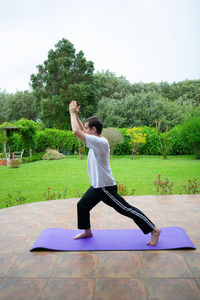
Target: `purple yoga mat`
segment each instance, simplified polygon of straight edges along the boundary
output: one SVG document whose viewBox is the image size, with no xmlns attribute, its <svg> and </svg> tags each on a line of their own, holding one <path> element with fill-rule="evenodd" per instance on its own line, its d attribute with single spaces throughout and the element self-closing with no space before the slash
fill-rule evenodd
<svg viewBox="0 0 200 300">
<path fill-rule="evenodd" d="M 133 229 L 117 230 L 113 229 L 103 230 L 93 230 L 93 237 L 74 240 L 73 239 L 74 236 L 83 231 L 77 230 L 71 230 L 65 229 L 51 228 L 44 230 L 38 239 L 30 250 L 30 251 L 43 249 L 44 250 L 71 251 L 87 251 L 91 250 L 96 251 L 100 250 L 104 251 L 109 250 L 155 250 L 178 249 L 188 248 L 191 249 L 196 249 L 195 247 L 185 232 L 181 227 L 168 227 L 166 228 L 162 228 L 160 238 L 156 246 L 150 246 L 145 244 L 150 240 L 150 234 L 144 235 L 140 229 Z"/>
</svg>

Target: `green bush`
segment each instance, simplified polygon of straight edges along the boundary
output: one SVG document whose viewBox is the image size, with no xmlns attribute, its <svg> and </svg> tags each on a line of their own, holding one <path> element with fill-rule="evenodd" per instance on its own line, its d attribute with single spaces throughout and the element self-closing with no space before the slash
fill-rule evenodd
<svg viewBox="0 0 200 300">
<path fill-rule="evenodd" d="M 122 134 L 123 138 L 123 143 L 116 145 L 114 149 L 114 155 L 131 155 L 132 151 L 132 148 L 130 143 L 131 141 L 130 137 L 126 135 L 126 130 L 128 129 L 124 128 L 120 128 L 118 129 L 121 134 Z"/>
<path fill-rule="evenodd" d="M 60 130 L 56 129 L 48 129 L 48 128 L 43 131 L 41 131 L 37 132 L 36 139 L 36 152 L 40 152 L 44 151 L 48 148 L 55 149 L 59 151 L 60 152 L 67 153 L 65 152 L 73 153 L 78 150 L 78 140 L 71 131 Z"/>
<path fill-rule="evenodd" d="M 22 163 L 28 163 L 40 160 L 42 160 L 43 155 L 44 157 L 45 152 L 42 152 L 40 153 L 35 154 L 31 157 L 22 157 Z"/>
<path fill-rule="evenodd" d="M 155 128 L 145 126 L 143 127 L 139 127 L 142 128 L 144 134 L 146 134 L 146 143 L 142 145 L 138 151 L 139 154 L 154 155 L 160 155 L 160 149 L 159 140 Z M 121 129 L 117 129 L 120 131 L 124 138 L 124 142 L 121 144 L 115 146 L 114 153 L 116 155 L 131 155 L 132 151 L 132 148 L 130 142 L 131 142 L 130 137 L 126 135 L 126 128 L 119 128 Z"/>
<path fill-rule="evenodd" d="M 193 141 L 192 143 L 192 138 L 190 139 L 185 137 L 184 132 L 186 129 L 186 125 L 177 125 L 167 133 L 169 138 L 170 143 L 169 152 L 168 154 L 173 155 L 188 155 L 194 153 L 194 148 L 195 146 Z M 141 127 L 143 131 L 146 135 L 146 143 L 142 145 L 138 152 L 139 154 L 144 155 L 161 155 L 160 142 L 155 128 L 146 126 Z M 114 155 L 131 155 L 131 150 L 130 137 L 126 135 L 126 128 L 118 128 L 122 135 L 124 139 L 123 143 L 116 145 L 114 151 Z M 198 132 L 195 137 L 194 141 L 196 141 L 196 149 L 198 146 L 198 136 Z M 195 119 L 193 126 L 197 127 L 198 123 Z M 165 133 L 161 133 L 161 139 L 163 139 Z M 190 138 L 191 132 L 189 136 L 189 131 L 188 130 L 188 135 Z M 199 152 L 200 156 L 200 148 L 198 148 Z M 187 125 L 188 127 L 188 122 Z"/>
<path fill-rule="evenodd" d="M 60 130 L 56 129 L 50 129 L 46 128 L 45 130 L 41 131 L 40 130 L 36 131 L 36 134 L 34 138 L 34 146 L 33 150 L 35 154 L 36 153 L 45 152 L 47 148 L 55 149 L 64 154 L 70 154 L 75 152 L 73 151 L 78 151 L 78 140 L 71 131 Z M 29 144 L 27 144 L 23 143 L 21 136 L 19 133 L 13 133 L 11 137 L 11 152 L 24 150 L 25 154 L 29 154 Z M 0 133 L 0 152 L 2 152 L 3 151 L 2 146 L 2 136 Z"/>
<path fill-rule="evenodd" d="M 11 152 L 17 151 L 21 151 L 23 149 L 22 147 L 22 143 L 20 137 L 21 136 L 17 133 L 13 133 L 11 137 L 10 135 L 10 139 L 11 143 L 10 146 Z M 3 152 L 3 140 L 2 135 L 0 130 L 0 153 Z M 8 148 L 7 149 L 8 151 Z"/>
<path fill-rule="evenodd" d="M 161 154 L 160 147 L 159 139 L 155 128 L 144 126 L 145 127 L 141 127 L 143 131 L 144 134 L 146 134 L 146 143 L 142 145 L 138 152 L 140 153 L 138 154 L 155 155 L 159 155 Z"/>
<path fill-rule="evenodd" d="M 23 149 L 22 141 L 21 137 L 19 133 L 13 133 L 12 137 L 11 138 L 11 152 L 20 151 L 22 151 Z M 24 152 L 27 153 L 29 152 L 29 147 L 27 144 L 27 146 L 24 150 Z"/>
<path fill-rule="evenodd" d="M 184 139 L 191 149 L 196 156 L 196 158 L 200 159 L 200 117 L 198 116 L 194 116 L 188 120 L 182 125 L 182 129 L 181 133 L 182 139 Z"/>
<path fill-rule="evenodd" d="M 182 131 L 182 125 L 178 125 L 176 126 L 168 132 L 168 136 L 169 134 L 171 144 L 170 155 L 185 155 L 192 154 L 194 151 L 183 136 Z"/>
</svg>

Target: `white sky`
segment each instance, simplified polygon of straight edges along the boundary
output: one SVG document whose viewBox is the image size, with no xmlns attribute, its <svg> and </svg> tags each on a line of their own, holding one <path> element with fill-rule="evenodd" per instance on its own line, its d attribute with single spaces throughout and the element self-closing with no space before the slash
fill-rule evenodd
<svg viewBox="0 0 200 300">
<path fill-rule="evenodd" d="M 36 65 L 42 64 L 47 57 L 49 51 L 62 38 L 68 39 L 74 46 L 77 51 L 83 50 L 87 60 L 94 61 L 95 71 L 110 70 L 118 76 L 123 75 L 132 83 L 139 82 L 181 81 L 187 79 L 200 79 L 200 0 L 0 0 L 0 89 L 9 92 L 29 89 L 30 75 L 37 72 Z"/>
</svg>

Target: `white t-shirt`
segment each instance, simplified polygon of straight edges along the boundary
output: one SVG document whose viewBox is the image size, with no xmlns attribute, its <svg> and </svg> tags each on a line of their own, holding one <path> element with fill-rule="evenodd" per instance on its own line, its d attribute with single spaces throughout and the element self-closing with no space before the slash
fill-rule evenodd
<svg viewBox="0 0 200 300">
<path fill-rule="evenodd" d="M 106 138 L 102 137 L 98 137 L 94 135 L 90 135 L 86 134 L 86 145 L 89 149 L 88 158 L 88 171 L 90 182 L 92 186 L 92 187 L 96 188 L 116 185 L 116 183 L 113 177 L 109 162 L 110 156 L 110 149 L 109 144 Z"/>
</svg>

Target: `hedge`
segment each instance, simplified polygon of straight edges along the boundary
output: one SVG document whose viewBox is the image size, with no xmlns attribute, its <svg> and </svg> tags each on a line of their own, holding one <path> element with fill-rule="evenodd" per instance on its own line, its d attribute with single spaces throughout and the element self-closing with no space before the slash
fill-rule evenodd
<svg viewBox="0 0 200 300">
<path fill-rule="evenodd" d="M 155 155 L 160 155 L 161 153 L 160 148 L 160 144 L 158 136 L 155 128 L 144 126 L 146 127 L 141 127 L 143 131 L 144 134 L 146 134 L 146 143 L 142 145 L 138 152 L 140 153 L 138 154 Z"/>
<path fill-rule="evenodd" d="M 72 154 L 76 151 L 78 151 L 78 140 L 71 131 L 60 130 L 56 129 L 46 129 L 42 131 L 37 131 L 34 143 L 34 147 L 33 152 L 36 153 L 44 152 L 48 148 L 55 149 L 64 154 Z M 200 144 L 200 122 L 198 117 L 194 120 L 190 120 L 184 125 L 179 125 L 175 127 L 168 132 L 168 136 L 170 141 L 170 146 L 169 155 L 185 155 L 194 153 L 194 143 L 192 137 L 192 133 L 196 137 L 195 146 Z M 160 144 L 158 136 L 155 128 L 145 126 L 141 127 L 146 135 L 146 143 L 142 145 L 138 152 L 139 154 L 154 155 L 161 155 Z M 126 135 L 126 128 L 121 128 L 117 130 L 119 130 L 123 136 L 124 140 L 122 144 L 116 145 L 114 151 L 114 155 L 131 155 L 131 150 L 130 137 Z M 19 133 L 14 133 L 12 137 L 11 151 L 22 151 L 22 142 Z M 0 133 L 0 152 L 3 152 L 2 145 L 2 137 Z M 25 154 L 28 154 L 29 145 L 26 145 L 25 149 Z M 161 138 L 163 139 L 165 133 L 161 133 Z M 190 128 L 195 128 L 195 130 L 190 130 Z M 86 149 L 86 153 L 89 151 Z"/>
<path fill-rule="evenodd" d="M 167 133 L 169 141 L 170 146 L 169 149 L 169 155 L 184 155 L 193 154 L 194 152 L 194 147 L 192 142 L 185 138 L 184 131 L 185 126 L 181 125 L 177 125 Z M 139 154 L 144 155 L 161 155 L 160 142 L 155 128 L 144 126 L 145 127 L 140 127 L 146 135 L 146 143 L 142 145 L 138 151 Z M 126 136 L 126 128 L 121 128 L 123 129 L 117 129 L 120 131 L 124 138 L 124 142 L 121 144 L 115 146 L 114 153 L 116 155 L 131 155 L 131 150 L 130 137 Z M 162 141 L 164 138 L 165 133 L 161 133 L 160 137 Z"/>
<path fill-rule="evenodd" d="M 130 137 L 126 135 L 126 130 L 128 129 L 124 128 L 120 128 L 122 129 L 118 129 L 122 135 L 124 139 L 123 143 L 116 145 L 114 149 L 114 153 L 112 154 L 117 155 L 131 155 L 132 151 L 131 152 Z"/>
<path fill-rule="evenodd" d="M 170 153 L 172 155 L 185 155 L 192 154 L 194 153 L 194 149 L 192 145 L 185 140 L 182 130 L 182 126 L 177 126 L 175 127 L 169 131 L 168 136 L 169 134 L 171 144 Z"/>
<path fill-rule="evenodd" d="M 38 152 L 42 152 L 49 148 L 58 150 L 59 152 L 63 152 L 64 154 L 73 153 L 78 150 L 78 140 L 71 131 L 60 130 L 56 129 L 48 129 L 48 128 L 43 131 L 41 131 L 37 132 L 36 139 L 36 144 L 35 151 Z"/>
<path fill-rule="evenodd" d="M 159 141 L 155 128 L 153 128 L 145 126 L 146 127 L 140 127 L 146 135 L 146 143 L 142 145 L 138 151 L 139 154 L 153 155 L 157 155 L 161 154 L 160 152 L 160 148 Z M 129 136 L 126 135 L 126 128 L 121 128 L 123 129 L 117 129 L 120 131 L 124 138 L 124 142 L 121 144 L 115 146 L 114 153 L 116 155 L 131 155 L 132 151 L 131 145 L 130 142 L 131 141 Z"/>
<path fill-rule="evenodd" d="M 71 131 L 67 131 L 55 129 L 48 129 L 48 128 L 43 131 L 39 131 L 36 133 L 36 137 L 34 143 L 34 147 L 33 151 L 36 153 L 43 152 L 48 148 L 55 149 L 66 154 L 73 153 L 78 150 L 78 140 L 73 134 Z M 23 149 L 22 142 L 22 141 L 19 134 L 18 133 L 14 133 L 11 140 L 12 140 L 11 145 L 11 152 L 17 151 L 21 151 Z M 3 151 L 2 146 L 2 137 L 0 134 L 0 152 L 2 152 Z M 28 154 L 29 149 L 29 145 L 26 145 L 25 149 L 24 149 L 26 154 Z"/>
</svg>

